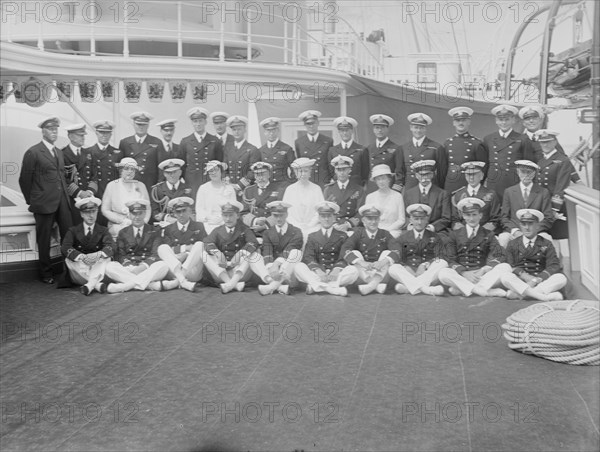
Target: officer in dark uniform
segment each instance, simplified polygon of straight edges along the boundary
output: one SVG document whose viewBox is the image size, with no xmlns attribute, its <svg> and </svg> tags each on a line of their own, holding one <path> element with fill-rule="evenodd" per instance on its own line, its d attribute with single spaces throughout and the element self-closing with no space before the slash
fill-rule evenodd
<svg viewBox="0 0 600 452">
<path fill-rule="evenodd" d="M 172 275 L 180 282 L 178 286 L 193 293 L 195 287 L 195 283 L 202 278 L 203 268 L 204 247 L 203 240 L 207 235 L 202 223 L 192 220 L 192 209 L 195 201 L 186 195 L 169 200 L 168 209 L 176 220 L 164 229 L 162 243 L 157 249 L 157 254 L 168 266 Z"/>
<path fill-rule="evenodd" d="M 370 168 L 368 151 L 364 146 L 354 141 L 354 131 L 357 126 L 357 121 L 350 117 L 342 116 L 335 119 L 333 123 L 337 128 L 341 141 L 336 145 L 331 147 L 328 152 L 328 160 L 330 164 L 334 158 L 340 155 L 351 158 L 353 162 L 350 178 L 353 182 L 364 187 L 368 181 Z M 335 177 L 335 173 L 330 166 L 329 176 L 329 180 L 333 181 Z"/>
<path fill-rule="evenodd" d="M 339 208 L 339 214 L 336 223 L 333 227 L 339 231 L 346 232 L 360 225 L 360 217 L 358 213 L 359 207 L 364 203 L 365 195 L 365 191 L 363 187 L 352 181 L 350 175 L 354 164 L 353 160 L 349 157 L 338 155 L 331 161 L 331 165 L 335 168 L 336 180 L 325 186 L 324 193 L 325 200 L 335 203 Z"/>
<path fill-rule="evenodd" d="M 502 284 L 508 289 L 507 298 L 514 299 L 529 297 L 542 301 L 553 301 L 562 300 L 564 296 L 559 292 L 567 283 L 567 278 L 561 272 L 561 265 L 552 242 L 538 235 L 539 224 L 544 218 L 543 212 L 533 209 L 522 209 L 517 212 L 517 218 L 519 219 L 522 236 L 511 240 L 506 248 L 507 261 L 512 267 L 512 272 L 502 276 Z"/>
<path fill-rule="evenodd" d="M 89 148 L 92 155 L 91 168 L 92 174 L 95 174 L 95 178 L 98 186 L 97 193 L 97 198 L 102 199 L 105 190 L 108 183 L 119 178 L 119 171 L 116 165 L 120 162 L 123 157 L 123 151 L 110 145 L 110 141 L 115 125 L 110 121 L 104 120 L 93 122 L 96 133 L 98 143 Z M 103 225 L 107 225 L 107 221 L 99 211 L 98 222 Z"/>
<path fill-rule="evenodd" d="M 293 180 L 291 170 L 291 164 L 296 158 L 294 151 L 288 144 L 284 143 L 279 139 L 280 135 L 280 119 L 276 117 L 270 117 L 261 121 L 259 125 L 263 127 L 267 142 L 259 148 L 261 155 L 261 160 L 268 163 L 272 166 L 271 175 L 271 183 L 279 186 L 283 191 Z"/>
<path fill-rule="evenodd" d="M 444 253 L 444 245 L 440 237 L 435 233 L 427 229 L 431 208 L 424 204 L 413 204 L 408 206 L 406 210 L 409 215 L 413 230 L 402 233 L 396 240 L 394 245 L 398 261 L 389 268 L 389 276 L 398 282 L 394 288 L 397 293 L 409 293 L 413 295 L 420 293 L 436 296 L 440 296 L 444 294 L 443 286 L 433 285 L 437 278 L 439 270 L 448 266 Z"/>
<path fill-rule="evenodd" d="M 498 242 L 493 232 L 480 226 L 481 218 L 481 210 L 485 203 L 480 198 L 464 198 L 458 204 L 458 209 L 463 216 L 466 224 L 464 228 L 449 232 L 449 238 L 445 246 L 448 268 L 441 269 L 438 274 L 440 282 L 449 287 L 450 294 L 469 296 L 473 294 L 485 297 L 506 297 L 506 291 L 495 287 L 501 283 L 501 277 L 505 274 L 511 272 L 511 267 L 506 262 L 504 250 Z"/>
<path fill-rule="evenodd" d="M 387 164 L 394 174 L 396 167 L 395 161 L 399 146 L 388 138 L 389 131 L 389 127 L 394 124 L 394 120 L 389 116 L 382 114 L 371 115 L 369 119 L 373 126 L 373 132 L 376 138 L 375 142 L 370 144 L 367 148 L 369 160 L 369 180 L 371 177 L 371 170 L 376 166 L 380 164 Z M 371 179 L 367 183 L 367 194 L 377 190 L 376 184 Z M 398 186 L 394 184 L 392 188 L 397 190 Z"/>
<path fill-rule="evenodd" d="M 268 163 L 264 162 L 257 162 L 251 166 L 255 179 L 255 184 L 248 187 L 244 190 L 242 198 L 244 205 L 243 211 L 241 216 L 244 224 L 252 229 L 256 235 L 261 236 L 264 230 L 274 225 L 274 221 L 267 206 L 271 202 L 282 199 L 284 191 L 279 186 L 273 185 L 270 181 L 270 175 L 273 167 Z"/>
<path fill-rule="evenodd" d="M 174 159 L 172 158 L 182 159 L 181 149 L 179 144 L 173 142 L 173 138 L 175 131 L 175 125 L 178 119 L 166 119 L 155 124 L 159 127 L 162 136 L 161 143 L 158 154 L 158 164 L 168 159 Z"/>
<path fill-rule="evenodd" d="M 227 133 L 227 122 L 230 116 L 227 112 L 212 112 L 209 116 L 215 130 L 215 136 L 221 143 L 224 150 L 227 145 L 233 144 L 234 138 L 232 135 Z"/>
<path fill-rule="evenodd" d="M 96 223 L 97 213 L 102 200 L 93 196 L 86 198 L 80 198 L 74 203 L 83 218 L 83 222 L 69 229 L 63 241 L 61 248 L 72 281 L 81 286 L 80 290 L 82 294 L 89 295 L 95 290 L 101 293 L 105 293 L 107 288 L 103 281 L 106 266 L 114 254 L 115 250 L 115 244 L 107 228 Z"/>
<path fill-rule="evenodd" d="M 193 194 L 197 193 L 199 186 L 210 180 L 208 174 L 204 171 L 207 163 L 213 160 L 223 161 L 223 147 L 222 142 L 213 135 L 206 132 L 206 128 L 207 118 L 209 113 L 206 109 L 199 107 L 194 107 L 186 112 L 192 123 L 194 129 L 193 133 L 183 138 L 180 143 L 181 153 L 186 164 L 185 169 L 184 177 L 186 181 L 190 186 Z"/>
<path fill-rule="evenodd" d="M 150 121 L 154 118 L 148 112 L 136 112 L 130 115 L 134 125 L 135 135 L 124 138 L 120 141 L 119 148 L 123 153 L 123 157 L 130 157 L 136 160 L 137 164 L 140 169 L 136 175 L 136 179 L 143 182 L 149 193 L 153 185 L 158 182 L 158 156 L 159 150 L 162 146 L 160 139 L 147 133 Z"/>
<path fill-rule="evenodd" d="M 451 198 L 452 208 L 452 229 L 459 229 L 464 227 L 463 218 L 457 207 L 458 203 L 463 199 L 469 197 L 475 197 L 483 200 L 485 204 L 481 210 L 482 215 L 481 226 L 489 230 L 497 233 L 501 231 L 501 224 L 500 220 L 501 210 L 501 204 L 496 192 L 482 185 L 481 182 L 484 176 L 485 161 L 470 161 L 462 164 L 461 168 L 467 182 L 465 186 L 454 192 Z"/>
<path fill-rule="evenodd" d="M 299 115 L 299 119 L 303 121 L 307 131 L 307 134 L 300 137 L 295 140 L 295 153 L 297 158 L 303 157 L 315 160 L 315 163 L 312 168 L 311 181 L 323 188 L 331 179 L 328 158 L 328 151 L 333 145 L 333 139 L 326 135 L 319 133 L 319 119 L 322 114 L 316 110 L 308 110 L 303 112 Z"/>
<path fill-rule="evenodd" d="M 253 164 L 261 160 L 261 154 L 257 147 L 246 141 L 246 131 L 248 120 L 245 116 L 235 115 L 228 118 L 226 124 L 232 129 L 232 139 L 224 146 L 224 161 L 228 166 L 227 179 L 234 188 L 238 197 L 242 196 L 244 190 L 254 182 L 254 176 L 251 168 Z"/>
<path fill-rule="evenodd" d="M 486 136 L 483 141 L 484 146 L 488 154 L 488 166 L 486 176 L 486 186 L 496 191 L 501 200 L 505 189 L 518 183 L 519 179 L 514 169 L 514 163 L 518 160 L 534 160 L 534 151 L 531 143 L 520 134 L 513 130 L 516 120 L 518 109 L 511 105 L 498 105 L 491 110 L 496 117 L 496 123 L 500 130 Z"/>
<path fill-rule="evenodd" d="M 447 155 L 448 169 L 444 179 L 445 180 L 443 188 L 451 194 L 468 184 L 461 169 L 462 163 L 473 161 L 478 161 L 487 163 L 488 154 L 481 140 L 470 134 L 469 129 L 473 112 L 472 108 L 466 107 L 456 107 L 447 112 L 453 119 L 453 124 L 456 134 L 445 141 L 444 146 Z"/>
<path fill-rule="evenodd" d="M 339 206 L 333 202 L 325 201 L 316 205 L 319 218 L 320 227 L 318 231 L 309 234 L 301 262 L 295 265 L 295 276 L 299 281 L 307 284 L 306 294 L 310 295 L 316 292 L 326 292 L 333 295 L 347 296 L 346 286 L 355 282 L 358 276 L 356 271 L 352 270 L 343 277 L 341 276 L 342 269 L 346 267 L 346 262 L 341 258 L 340 253 L 342 246 L 347 238 L 346 233 L 336 230 L 333 226 L 336 220 L 336 216 L 339 212 Z"/>
<path fill-rule="evenodd" d="M 438 170 L 432 183 L 441 188 L 444 188 L 444 181 L 447 171 L 447 156 L 444 147 L 426 136 L 428 126 L 432 124 L 432 118 L 423 113 L 412 113 L 407 118 L 412 136 L 411 140 L 401 146 L 395 157 L 395 163 L 396 183 L 393 187 L 395 190 L 404 192 L 406 190 L 416 186 L 418 182 L 414 174 L 410 173 L 410 168 L 413 163 L 423 160 L 435 160 Z M 395 167 L 391 167 L 393 172 Z"/>
<path fill-rule="evenodd" d="M 153 186 L 150 195 L 152 210 L 152 218 L 155 223 L 162 223 L 160 227 L 164 227 L 176 221 L 174 217 L 168 214 L 168 204 L 170 200 L 181 197 L 189 197 L 193 199 L 195 196 L 190 187 L 182 177 L 182 168 L 184 164 L 183 160 L 175 158 L 165 160 L 159 164 L 159 168 L 162 172 L 165 180 Z"/>
</svg>

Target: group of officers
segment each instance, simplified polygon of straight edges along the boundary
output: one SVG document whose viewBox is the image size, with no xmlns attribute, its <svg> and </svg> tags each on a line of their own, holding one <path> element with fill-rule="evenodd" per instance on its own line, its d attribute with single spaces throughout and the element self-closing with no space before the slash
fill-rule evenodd
<svg viewBox="0 0 600 452">
<path fill-rule="evenodd" d="M 333 120 L 341 139 L 337 145 L 319 130 L 320 111 L 308 110 L 300 115 L 308 133 L 297 139 L 294 148 L 280 141 L 280 119 L 271 117 L 261 121 L 267 142 L 259 149 L 246 141 L 247 118 L 195 107 L 187 112 L 195 131 L 177 144 L 172 141 L 176 120 L 159 121 L 162 139 L 147 134 L 152 115 L 143 111 L 132 114 L 135 135 L 122 139 L 118 149 L 109 144 L 114 126 L 109 120 L 94 123 L 98 144 L 83 149 L 86 129 L 82 123 L 67 128 L 70 144 L 60 151 L 54 145 L 60 123 L 56 117 L 39 123 L 44 140 L 26 151 L 19 183 L 35 219 L 43 282 L 54 283 L 49 256 L 50 231 L 54 221 L 58 222 L 67 268 L 85 295 L 95 291 L 193 289 L 205 275 L 220 286 L 223 293 L 242 289 L 255 274 L 261 294 L 286 293 L 301 281 L 308 291 L 347 295 L 346 286 L 359 282 L 359 293 L 386 292 L 390 277 L 398 282 L 393 288 L 399 293 L 442 295 L 444 284 L 451 294 L 518 297 L 529 296 L 542 300 L 558 299 L 566 280 L 560 273 L 560 263 L 551 239 L 565 238 L 563 190 L 578 176 L 556 139 L 558 134 L 542 127 L 545 116 L 542 107 L 499 105 L 492 110 L 499 130 L 480 140 L 469 133 L 472 109 L 459 106 L 448 111 L 457 133 L 442 145 L 426 137 L 432 118 L 421 112 L 407 116 L 413 139 L 398 146 L 387 137 L 394 120 L 383 113 L 370 116 L 375 141 L 366 148 L 353 140 L 358 121 L 344 116 Z M 127 202 L 131 224 L 120 231 L 115 241 L 108 233 L 98 209 L 106 184 L 119 177 L 117 164 L 124 158 L 135 159 L 139 179 L 152 194 L 151 200 L 137 199 Z M 325 200 L 314 205 L 320 224 L 310 235 L 287 221 L 289 205 L 280 199 L 294 178 L 294 161 L 310 161 L 312 181 L 323 189 Z M 239 199 L 222 202 L 223 224 L 207 234 L 202 224 L 194 220 L 194 196 L 199 186 L 208 181 L 206 166 L 211 161 L 224 162 L 226 181 L 234 187 Z M 365 196 L 376 189 L 370 179 L 375 168 L 393 175 L 393 189 L 402 193 L 410 220 L 398 238 L 378 226 L 383 206 L 364 204 Z M 151 221 L 169 215 L 172 222 L 162 228 L 145 222 L 147 210 L 152 210 Z M 179 184 L 168 183 L 160 169 L 175 169 L 181 173 Z M 524 135 L 513 130 L 519 116 L 523 121 Z M 213 122 L 216 135 L 205 132 L 208 119 Z M 345 183 L 338 181 L 339 174 L 347 174 Z"/>
</svg>

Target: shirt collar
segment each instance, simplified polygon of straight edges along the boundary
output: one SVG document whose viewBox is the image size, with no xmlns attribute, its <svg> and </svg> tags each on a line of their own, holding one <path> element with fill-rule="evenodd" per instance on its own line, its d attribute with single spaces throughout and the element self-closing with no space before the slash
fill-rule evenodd
<svg viewBox="0 0 600 452">
<path fill-rule="evenodd" d="M 179 186 L 180 182 L 180 180 L 173 184 L 169 183 L 171 182 L 165 181 L 169 190 L 177 190 Z"/>
<path fill-rule="evenodd" d="M 71 150 L 72 150 L 75 155 L 78 155 L 80 153 L 81 149 L 76 147 L 71 143 L 69 143 L 69 146 Z"/>
<path fill-rule="evenodd" d="M 143 235 L 143 230 L 144 226 L 139 227 L 139 228 L 134 226 L 133 229 L 134 227 L 134 236 L 137 235 L 139 229 L 141 235 Z"/>
<path fill-rule="evenodd" d="M 389 137 L 386 137 L 381 141 L 377 139 L 376 142 L 377 147 L 383 146 L 383 145 L 388 141 Z"/>
<path fill-rule="evenodd" d="M 431 183 L 425 187 L 423 185 L 419 184 L 418 185 L 419 190 L 422 194 L 424 188 L 426 193 L 426 194 L 430 194 L 429 193 L 431 189 L 432 185 Z"/>
<path fill-rule="evenodd" d="M 313 142 L 317 140 L 319 136 L 319 132 L 317 132 L 317 133 L 313 135 L 307 134 L 308 138 L 313 141 Z"/>
<path fill-rule="evenodd" d="M 548 159 L 557 152 L 556 149 L 553 149 L 550 153 L 544 154 L 543 155 L 544 158 L 547 159 Z"/>
<path fill-rule="evenodd" d="M 182 224 L 178 222 L 178 229 L 181 230 L 182 228 L 189 229 L 189 226 L 191 221 L 189 219 L 188 222 L 184 224 Z"/>
<path fill-rule="evenodd" d="M 537 235 L 535 236 L 530 240 L 531 239 L 527 239 L 523 234 L 523 243 L 526 248 L 531 240 L 531 242 L 533 243 L 531 244 L 535 244 L 536 238 L 537 240 Z"/>
<path fill-rule="evenodd" d="M 467 192 L 468 194 L 472 192 L 477 194 L 481 186 L 481 183 L 476 186 L 477 187 L 472 187 L 471 185 L 467 185 Z"/>
<path fill-rule="evenodd" d="M 169 144 L 170 146 L 171 144 L 171 148 L 173 147 L 173 143 L 172 141 L 170 142 L 164 141 L 166 140 L 161 140 L 163 144 L 164 149 L 167 150 Z"/>
<path fill-rule="evenodd" d="M 146 134 L 142 136 L 141 137 L 136 135 L 135 138 L 136 142 L 140 142 L 140 141 L 144 142 L 147 136 L 147 134 Z"/>
<path fill-rule="evenodd" d="M 478 231 L 479 227 L 479 225 L 478 225 L 474 228 L 468 225 L 465 225 L 467 230 L 467 235 L 470 236 L 474 233 L 476 235 Z"/>
<path fill-rule="evenodd" d="M 205 138 L 206 134 L 206 132 L 205 132 L 201 135 L 196 132 L 194 132 L 194 134 L 198 142 L 200 142 Z"/>
<path fill-rule="evenodd" d="M 272 141 L 267 141 L 267 146 L 269 147 L 273 147 L 278 143 L 279 139 L 274 140 L 276 141 L 270 142 Z"/>
<path fill-rule="evenodd" d="M 526 186 L 521 182 L 519 183 L 521 191 L 522 192 L 524 192 L 525 189 L 529 190 L 529 192 L 530 194 L 532 189 L 534 185 L 532 182 L 530 185 Z"/>
<path fill-rule="evenodd" d="M 285 234 L 287 232 L 288 226 L 287 221 L 281 228 L 278 226 L 276 226 L 277 233 L 278 232 L 282 232 L 280 233 Z"/>
<path fill-rule="evenodd" d="M 378 231 L 378 229 L 374 231 L 376 232 L 371 232 L 365 229 L 365 230 L 367 234 L 371 239 L 375 237 Z"/>
<path fill-rule="evenodd" d="M 423 230 L 420 232 L 419 232 L 415 229 L 413 229 L 414 234 L 415 238 L 415 239 L 419 239 L 419 237 L 424 235 L 425 230 Z"/>
<path fill-rule="evenodd" d="M 342 183 L 342 182 L 338 180 L 337 183 L 339 188 L 342 189 L 342 185 L 344 185 L 347 189 L 348 183 L 349 185 L 349 180 L 346 181 Z"/>
<path fill-rule="evenodd" d="M 527 130 L 525 132 L 527 136 L 528 136 L 531 141 L 534 141 L 534 132 L 529 132 L 531 131 Z"/>
<path fill-rule="evenodd" d="M 321 229 L 322 234 L 327 237 L 329 232 L 329 237 L 331 234 L 331 230 L 332 232 L 333 227 L 332 227 L 328 229 L 322 228 Z"/>
<path fill-rule="evenodd" d="M 271 181 L 267 181 L 267 183 L 263 186 L 261 188 L 261 186 L 257 184 L 257 185 L 259 189 L 264 190 L 269 186 L 270 182 Z"/>
<path fill-rule="evenodd" d="M 231 227 L 227 226 L 225 226 L 227 232 L 229 233 L 233 233 L 235 229 L 235 226 Z"/>
<path fill-rule="evenodd" d="M 242 140 L 238 142 L 239 141 L 235 141 L 234 143 L 237 149 L 241 148 L 243 146 L 246 140 L 244 139 L 242 139 Z"/>
<path fill-rule="evenodd" d="M 413 143 L 416 147 L 420 147 L 423 143 L 426 137 L 425 136 L 420 139 L 417 140 L 417 139 L 413 137 Z"/>
<path fill-rule="evenodd" d="M 500 135 L 503 137 L 507 137 L 511 134 L 513 129 L 512 128 L 508 130 L 504 132 L 504 131 L 499 130 Z"/>
<path fill-rule="evenodd" d="M 90 225 L 84 224 L 84 233 L 87 234 L 89 230 L 93 235 L 94 228 L 94 225 Z"/>
<path fill-rule="evenodd" d="M 43 139 L 42 142 L 47 148 L 48 150 L 52 152 L 54 149 L 54 145 Z"/>
</svg>

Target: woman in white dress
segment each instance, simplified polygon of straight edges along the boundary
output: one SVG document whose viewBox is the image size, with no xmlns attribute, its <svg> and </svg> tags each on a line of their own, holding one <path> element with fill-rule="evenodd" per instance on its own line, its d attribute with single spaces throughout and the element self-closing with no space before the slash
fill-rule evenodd
<svg viewBox="0 0 600 452">
<path fill-rule="evenodd" d="M 393 237 L 398 237 L 406 221 L 404 203 L 402 194 L 391 189 L 391 185 L 393 178 L 393 174 L 389 166 L 384 164 L 373 166 L 371 180 L 375 182 L 378 188 L 376 191 L 366 195 L 365 204 L 372 204 L 378 207 L 381 213 L 379 228 L 389 231 Z"/>
<path fill-rule="evenodd" d="M 129 157 L 125 157 L 116 165 L 119 169 L 120 175 L 119 179 L 109 182 L 103 195 L 101 209 L 103 215 L 108 219 L 108 228 L 111 235 L 116 239 L 120 230 L 132 223 L 129 217 L 129 210 L 126 204 L 128 201 L 141 198 L 149 201 L 149 195 L 145 184 L 134 179 L 137 171 L 141 169 L 135 160 Z M 151 213 L 149 209 L 145 216 L 145 223 L 148 223 Z"/>
<path fill-rule="evenodd" d="M 316 210 L 316 205 L 325 200 L 320 186 L 310 181 L 312 167 L 316 161 L 315 160 L 302 157 L 297 159 L 292 162 L 291 167 L 293 169 L 298 180 L 294 183 L 288 186 L 285 190 L 282 201 L 292 205 L 288 210 L 288 222 L 302 230 L 306 242 L 309 233 L 313 232 L 319 229 L 319 225 L 318 214 Z"/>
<path fill-rule="evenodd" d="M 228 200 L 232 201 L 236 200 L 236 194 L 234 189 L 231 185 L 224 182 L 223 177 L 224 172 L 227 168 L 227 164 L 216 160 L 213 160 L 206 163 L 205 174 L 209 175 L 210 180 L 199 187 L 196 197 L 196 220 L 203 223 L 207 233 L 209 233 L 218 226 L 224 224 L 221 213 L 221 204 Z"/>
</svg>

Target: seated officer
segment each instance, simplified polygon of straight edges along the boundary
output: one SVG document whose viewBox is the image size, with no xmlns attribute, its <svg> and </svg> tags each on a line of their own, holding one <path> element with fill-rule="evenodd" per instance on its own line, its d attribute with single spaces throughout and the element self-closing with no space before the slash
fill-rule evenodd
<svg viewBox="0 0 600 452">
<path fill-rule="evenodd" d="M 493 287 L 500 283 L 501 276 L 511 271 L 510 265 L 505 263 L 504 249 L 499 245 L 493 232 L 480 226 L 484 201 L 478 198 L 464 198 L 458 204 L 458 209 L 462 214 L 466 224 L 465 228 L 451 231 L 446 246 L 446 256 L 449 267 L 441 269 L 437 275 L 442 284 L 449 286 L 449 290 L 452 295 L 462 294 L 467 297 L 474 293 L 481 296 L 500 297 L 506 297 L 506 291 Z"/>
<path fill-rule="evenodd" d="M 538 235 L 539 225 L 545 216 L 540 211 L 532 209 L 521 209 L 516 214 L 520 222 L 520 226 L 523 236 L 510 241 L 506 251 L 508 264 L 512 265 L 512 273 L 504 274 L 501 279 L 503 286 L 508 289 L 507 298 L 511 299 L 534 298 L 541 301 L 548 301 L 563 300 L 560 290 L 567 284 L 567 278 L 560 272 L 561 266 L 552 242 Z"/>
<path fill-rule="evenodd" d="M 305 292 L 309 295 L 317 292 L 326 292 L 333 295 L 347 296 L 347 290 L 345 286 L 354 282 L 359 276 L 354 269 L 342 277 L 341 272 L 346 265 L 345 261 L 339 257 L 341 248 L 347 238 L 347 234 L 334 228 L 336 216 L 339 212 L 339 206 L 332 202 L 324 201 L 316 205 L 320 226 L 318 231 L 309 234 L 304 252 L 302 262 L 295 265 L 295 275 L 298 281 L 308 284 Z"/>
<path fill-rule="evenodd" d="M 382 295 L 387 288 L 388 270 L 390 266 L 394 261 L 394 255 L 389 250 L 393 249 L 393 238 L 389 232 L 378 228 L 381 212 L 376 206 L 367 204 L 358 209 L 365 227 L 357 228 L 353 235 L 348 238 L 343 245 L 339 255 L 349 264 L 342 271 L 340 277 L 350 279 L 355 276 L 353 283 L 357 279 L 364 284 L 357 286 L 362 295 L 367 295 L 375 290 Z"/>
<path fill-rule="evenodd" d="M 195 283 L 201 279 L 203 270 L 203 259 L 204 245 L 202 241 L 207 235 L 203 224 L 192 219 L 192 207 L 195 203 L 191 197 L 178 197 L 169 201 L 168 207 L 172 215 L 176 218 L 176 222 L 169 225 L 164 229 L 162 244 L 157 249 L 158 256 L 167 264 L 171 272 L 179 282 L 179 286 L 184 289 L 193 292 L 195 287 Z"/>
<path fill-rule="evenodd" d="M 246 225 L 238 221 L 240 212 L 244 206 L 239 202 L 232 199 L 221 203 L 222 216 L 224 224 L 217 227 L 204 239 L 205 257 L 205 265 L 215 282 L 219 284 L 223 295 L 235 289 L 240 292 L 244 290 L 245 283 L 252 275 L 250 268 L 250 263 L 258 259 L 258 251 L 259 245 L 255 235 Z"/>
<path fill-rule="evenodd" d="M 485 162 L 479 161 L 472 161 L 461 164 L 462 172 L 467 180 L 467 185 L 461 188 L 454 193 L 451 198 L 452 210 L 452 229 L 459 229 L 464 227 L 463 218 L 457 208 L 458 201 L 468 197 L 475 197 L 483 200 L 485 204 L 482 210 L 481 226 L 491 231 L 496 231 L 500 226 L 500 201 L 495 190 L 489 189 L 481 184 L 484 174 Z"/>
<path fill-rule="evenodd" d="M 443 286 L 433 284 L 437 279 L 438 271 L 449 266 L 442 256 L 444 250 L 442 241 L 437 234 L 426 229 L 431 211 L 430 207 L 424 204 L 412 204 L 406 209 L 412 225 L 412 231 L 406 231 L 399 236 L 395 244 L 396 253 L 399 257 L 399 261 L 391 266 L 389 270 L 389 276 L 398 282 L 395 287 L 396 293 L 409 293 L 413 295 L 420 293 L 431 295 L 440 296 L 444 294 Z"/>
<path fill-rule="evenodd" d="M 155 223 L 160 223 L 160 227 L 165 227 L 169 224 L 173 223 L 177 220 L 167 213 L 168 205 L 169 201 L 175 198 L 186 196 L 193 198 L 194 195 L 191 189 L 182 177 L 182 168 L 185 162 L 178 158 L 173 158 L 162 161 L 158 166 L 162 172 L 165 179 L 152 187 L 150 196 L 152 208 L 152 218 Z"/>
<path fill-rule="evenodd" d="M 244 205 L 244 209 L 242 215 L 242 220 L 245 225 L 251 228 L 257 236 L 261 236 L 264 230 L 274 225 L 274 220 L 270 215 L 267 205 L 271 202 L 282 199 L 283 194 L 283 190 L 270 182 L 272 166 L 268 163 L 264 162 L 257 162 L 250 166 L 255 178 L 255 184 L 248 187 L 244 190 L 242 198 Z"/>
<path fill-rule="evenodd" d="M 158 258 L 157 249 L 160 244 L 160 231 L 153 226 L 144 222 L 146 212 L 150 207 L 150 203 L 145 199 L 140 198 L 125 202 L 130 214 L 131 224 L 120 230 L 117 239 L 117 250 L 116 257 L 117 261 L 109 262 L 106 267 L 106 276 L 117 283 L 108 284 L 107 292 L 112 293 L 125 292 L 133 289 L 142 291 L 148 289 L 157 291 L 174 289 L 180 286 L 178 280 L 163 281 L 169 271 L 167 264 Z"/>
<path fill-rule="evenodd" d="M 251 262 L 251 269 L 267 284 L 257 286 L 261 295 L 269 295 L 276 291 L 283 294 L 288 294 L 290 285 L 294 286 L 294 267 L 302 258 L 302 252 L 303 238 L 301 230 L 287 222 L 289 204 L 281 201 L 273 201 L 267 205 L 275 222 L 275 226 L 263 232 L 262 257 L 256 261 Z"/>
<path fill-rule="evenodd" d="M 498 237 L 499 243 L 505 248 L 510 240 L 521 236 L 519 222 L 516 216 L 517 211 L 525 208 L 539 210 L 544 214 L 544 218 L 540 225 L 540 230 L 547 239 L 552 240 L 547 231 L 551 228 L 554 221 L 554 215 L 551 205 L 551 196 L 548 190 L 533 182 L 539 168 L 534 162 L 527 160 L 519 160 L 515 162 L 520 183 L 516 185 L 509 187 L 504 191 L 501 213 L 501 218 L 502 226 L 504 231 Z"/>
<path fill-rule="evenodd" d="M 358 207 L 364 202 L 365 192 L 363 187 L 349 178 L 353 167 L 353 160 L 349 157 L 338 155 L 331 160 L 331 164 L 335 169 L 336 179 L 324 187 L 324 199 L 339 205 L 339 212 L 337 220 L 333 227 L 337 230 L 347 232 L 353 228 L 359 226 L 360 222 L 358 211 Z"/>
<path fill-rule="evenodd" d="M 442 232 L 449 228 L 451 221 L 451 206 L 449 193 L 432 183 L 435 176 L 435 168 L 436 162 L 433 160 L 423 160 L 415 162 L 411 165 L 411 169 L 415 174 L 418 185 L 405 189 L 404 194 L 404 205 L 419 204 L 427 204 L 432 210 L 430 215 L 428 229 L 434 232 Z M 408 230 L 412 227 L 409 223 Z"/>
<path fill-rule="evenodd" d="M 106 264 L 111 260 L 114 253 L 115 244 L 107 228 L 96 223 L 98 212 L 98 207 L 101 203 L 100 198 L 92 197 L 78 199 L 75 204 L 81 215 L 83 222 L 68 229 L 60 249 L 65 257 L 65 263 L 69 271 L 72 281 L 81 285 L 81 294 L 88 295 L 95 290 L 101 293 L 106 292 L 106 286 L 103 282 Z"/>
</svg>

